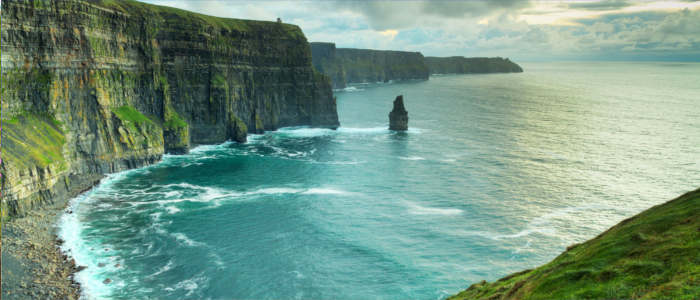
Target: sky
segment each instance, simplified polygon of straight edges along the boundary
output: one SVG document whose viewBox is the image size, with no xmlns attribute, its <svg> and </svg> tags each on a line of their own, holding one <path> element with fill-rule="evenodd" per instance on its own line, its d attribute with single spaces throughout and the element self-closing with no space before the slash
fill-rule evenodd
<svg viewBox="0 0 700 300">
<path fill-rule="evenodd" d="M 511 0 L 473 1 L 439 0 L 435 1 L 404 0 L 382 1 L 254 1 L 210 0 L 140 0 L 150 3 L 175 7 L 221 17 L 275 21 L 279 17 L 286 23 L 299 25 L 310 42 L 334 42 L 337 47 L 411 51 L 420 51 L 426 56 L 495 56 L 508 57 L 516 61 L 587 60 L 624 60 L 700 61 L 700 0 L 638 1 L 611 0 L 545 1 Z"/>
</svg>

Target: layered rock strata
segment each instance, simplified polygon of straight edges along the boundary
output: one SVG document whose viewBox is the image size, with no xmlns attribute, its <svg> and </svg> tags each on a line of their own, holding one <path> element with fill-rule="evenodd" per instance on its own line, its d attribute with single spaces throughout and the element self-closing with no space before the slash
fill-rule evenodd
<svg viewBox="0 0 700 300">
<path fill-rule="evenodd" d="M 134 1 L 30 0 L 7 0 L 2 4 L 2 174 L 2 214 L 21 215 L 33 208 L 65 199 L 92 186 L 104 174 L 142 166 L 158 161 L 164 153 L 184 153 L 193 145 L 223 142 L 228 139 L 244 142 L 247 132 L 259 133 L 285 126 L 303 125 L 337 127 L 338 119 L 329 79 L 312 68 L 309 44 L 298 26 L 281 23 L 218 18 Z"/>
</svg>

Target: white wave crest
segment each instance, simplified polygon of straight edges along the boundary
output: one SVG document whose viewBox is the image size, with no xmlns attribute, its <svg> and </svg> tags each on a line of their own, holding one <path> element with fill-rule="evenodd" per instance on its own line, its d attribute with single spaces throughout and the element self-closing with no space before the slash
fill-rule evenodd
<svg viewBox="0 0 700 300">
<path fill-rule="evenodd" d="M 152 274 L 148 275 L 148 277 L 154 277 L 159 275 L 170 270 L 171 270 L 174 265 L 173 261 L 171 260 L 169 260 L 166 264 L 166 265 L 160 268 L 155 272 Z"/>
<path fill-rule="evenodd" d="M 425 160 L 425 158 L 418 156 L 407 156 L 409 157 L 401 156 L 403 157 L 399 157 L 399 159 L 406 160 L 417 161 L 421 160 Z"/>
<path fill-rule="evenodd" d="M 463 213 L 462 209 L 452 208 L 438 208 L 421 206 L 416 204 L 410 204 L 409 213 L 416 215 L 459 215 Z"/>
<path fill-rule="evenodd" d="M 327 195 L 347 195 L 351 193 L 345 191 L 331 188 L 312 188 L 303 192 L 302 194 L 306 194 Z"/>
<path fill-rule="evenodd" d="M 205 244 L 191 239 L 183 233 L 175 232 L 170 234 L 179 242 L 188 246 L 193 247 L 200 247 L 205 246 Z"/>
<path fill-rule="evenodd" d="M 303 191 L 304 190 L 299 189 L 289 188 L 263 188 L 251 192 L 247 192 L 243 194 L 245 195 L 249 195 L 268 194 L 266 195 L 275 194 L 290 194 L 299 193 Z"/>
<path fill-rule="evenodd" d="M 388 128 L 389 127 L 378 127 L 360 128 L 344 127 L 340 127 L 336 130 L 340 133 L 357 134 L 369 134 L 384 133 L 388 133 L 390 132 Z"/>
<path fill-rule="evenodd" d="M 341 91 L 346 92 L 358 92 L 365 91 L 365 89 L 354 87 L 356 86 L 348 86 L 348 87 L 341 89 Z"/>
</svg>

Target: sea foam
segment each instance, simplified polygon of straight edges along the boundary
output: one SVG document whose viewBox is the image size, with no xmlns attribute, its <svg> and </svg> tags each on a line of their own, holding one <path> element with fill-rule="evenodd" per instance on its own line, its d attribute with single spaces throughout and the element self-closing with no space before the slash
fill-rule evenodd
<svg viewBox="0 0 700 300">
<path fill-rule="evenodd" d="M 427 207 L 415 204 L 409 204 L 409 214 L 420 215 L 459 215 L 463 213 L 462 209 L 452 208 L 441 208 Z"/>
</svg>

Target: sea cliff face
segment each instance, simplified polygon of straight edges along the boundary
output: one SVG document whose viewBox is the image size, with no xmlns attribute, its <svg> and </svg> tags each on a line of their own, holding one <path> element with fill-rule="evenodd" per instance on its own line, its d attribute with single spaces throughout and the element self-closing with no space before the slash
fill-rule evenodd
<svg viewBox="0 0 700 300">
<path fill-rule="evenodd" d="M 311 43 L 314 67 L 331 78 L 334 88 L 343 88 L 349 83 L 378 82 L 386 82 L 390 80 L 405 80 L 416 79 L 427 80 L 429 76 L 428 68 L 425 63 L 423 55 L 419 52 L 391 51 L 362 49 L 338 48 L 332 43 L 315 43 Z"/>
<path fill-rule="evenodd" d="M 313 69 L 308 42 L 298 26 L 280 23 L 217 18 L 133 1 L 41 1 L 14 0 L 3 1 L 2 14 L 2 213 L 18 216 L 35 207 L 55 203 L 90 187 L 104 174 L 142 166 L 158 161 L 163 153 L 183 153 L 193 145 L 222 142 L 228 139 L 244 141 L 247 132 L 259 133 L 285 126 L 306 125 L 328 127 L 338 127 L 336 106 L 328 78 Z"/>
<path fill-rule="evenodd" d="M 345 75 L 345 69 L 343 65 L 336 57 L 336 47 L 334 43 L 313 42 L 310 43 L 312 54 L 312 60 L 314 68 L 330 78 L 334 89 L 338 89 L 345 88 L 347 83 Z"/>
<path fill-rule="evenodd" d="M 495 57 L 490 58 L 484 57 L 477 57 L 467 58 L 460 56 L 455 56 L 451 57 L 425 57 L 425 62 L 429 69 L 431 74 L 459 74 L 482 73 L 516 73 L 523 72 L 523 69 L 518 65 L 507 58 Z"/>
</svg>

